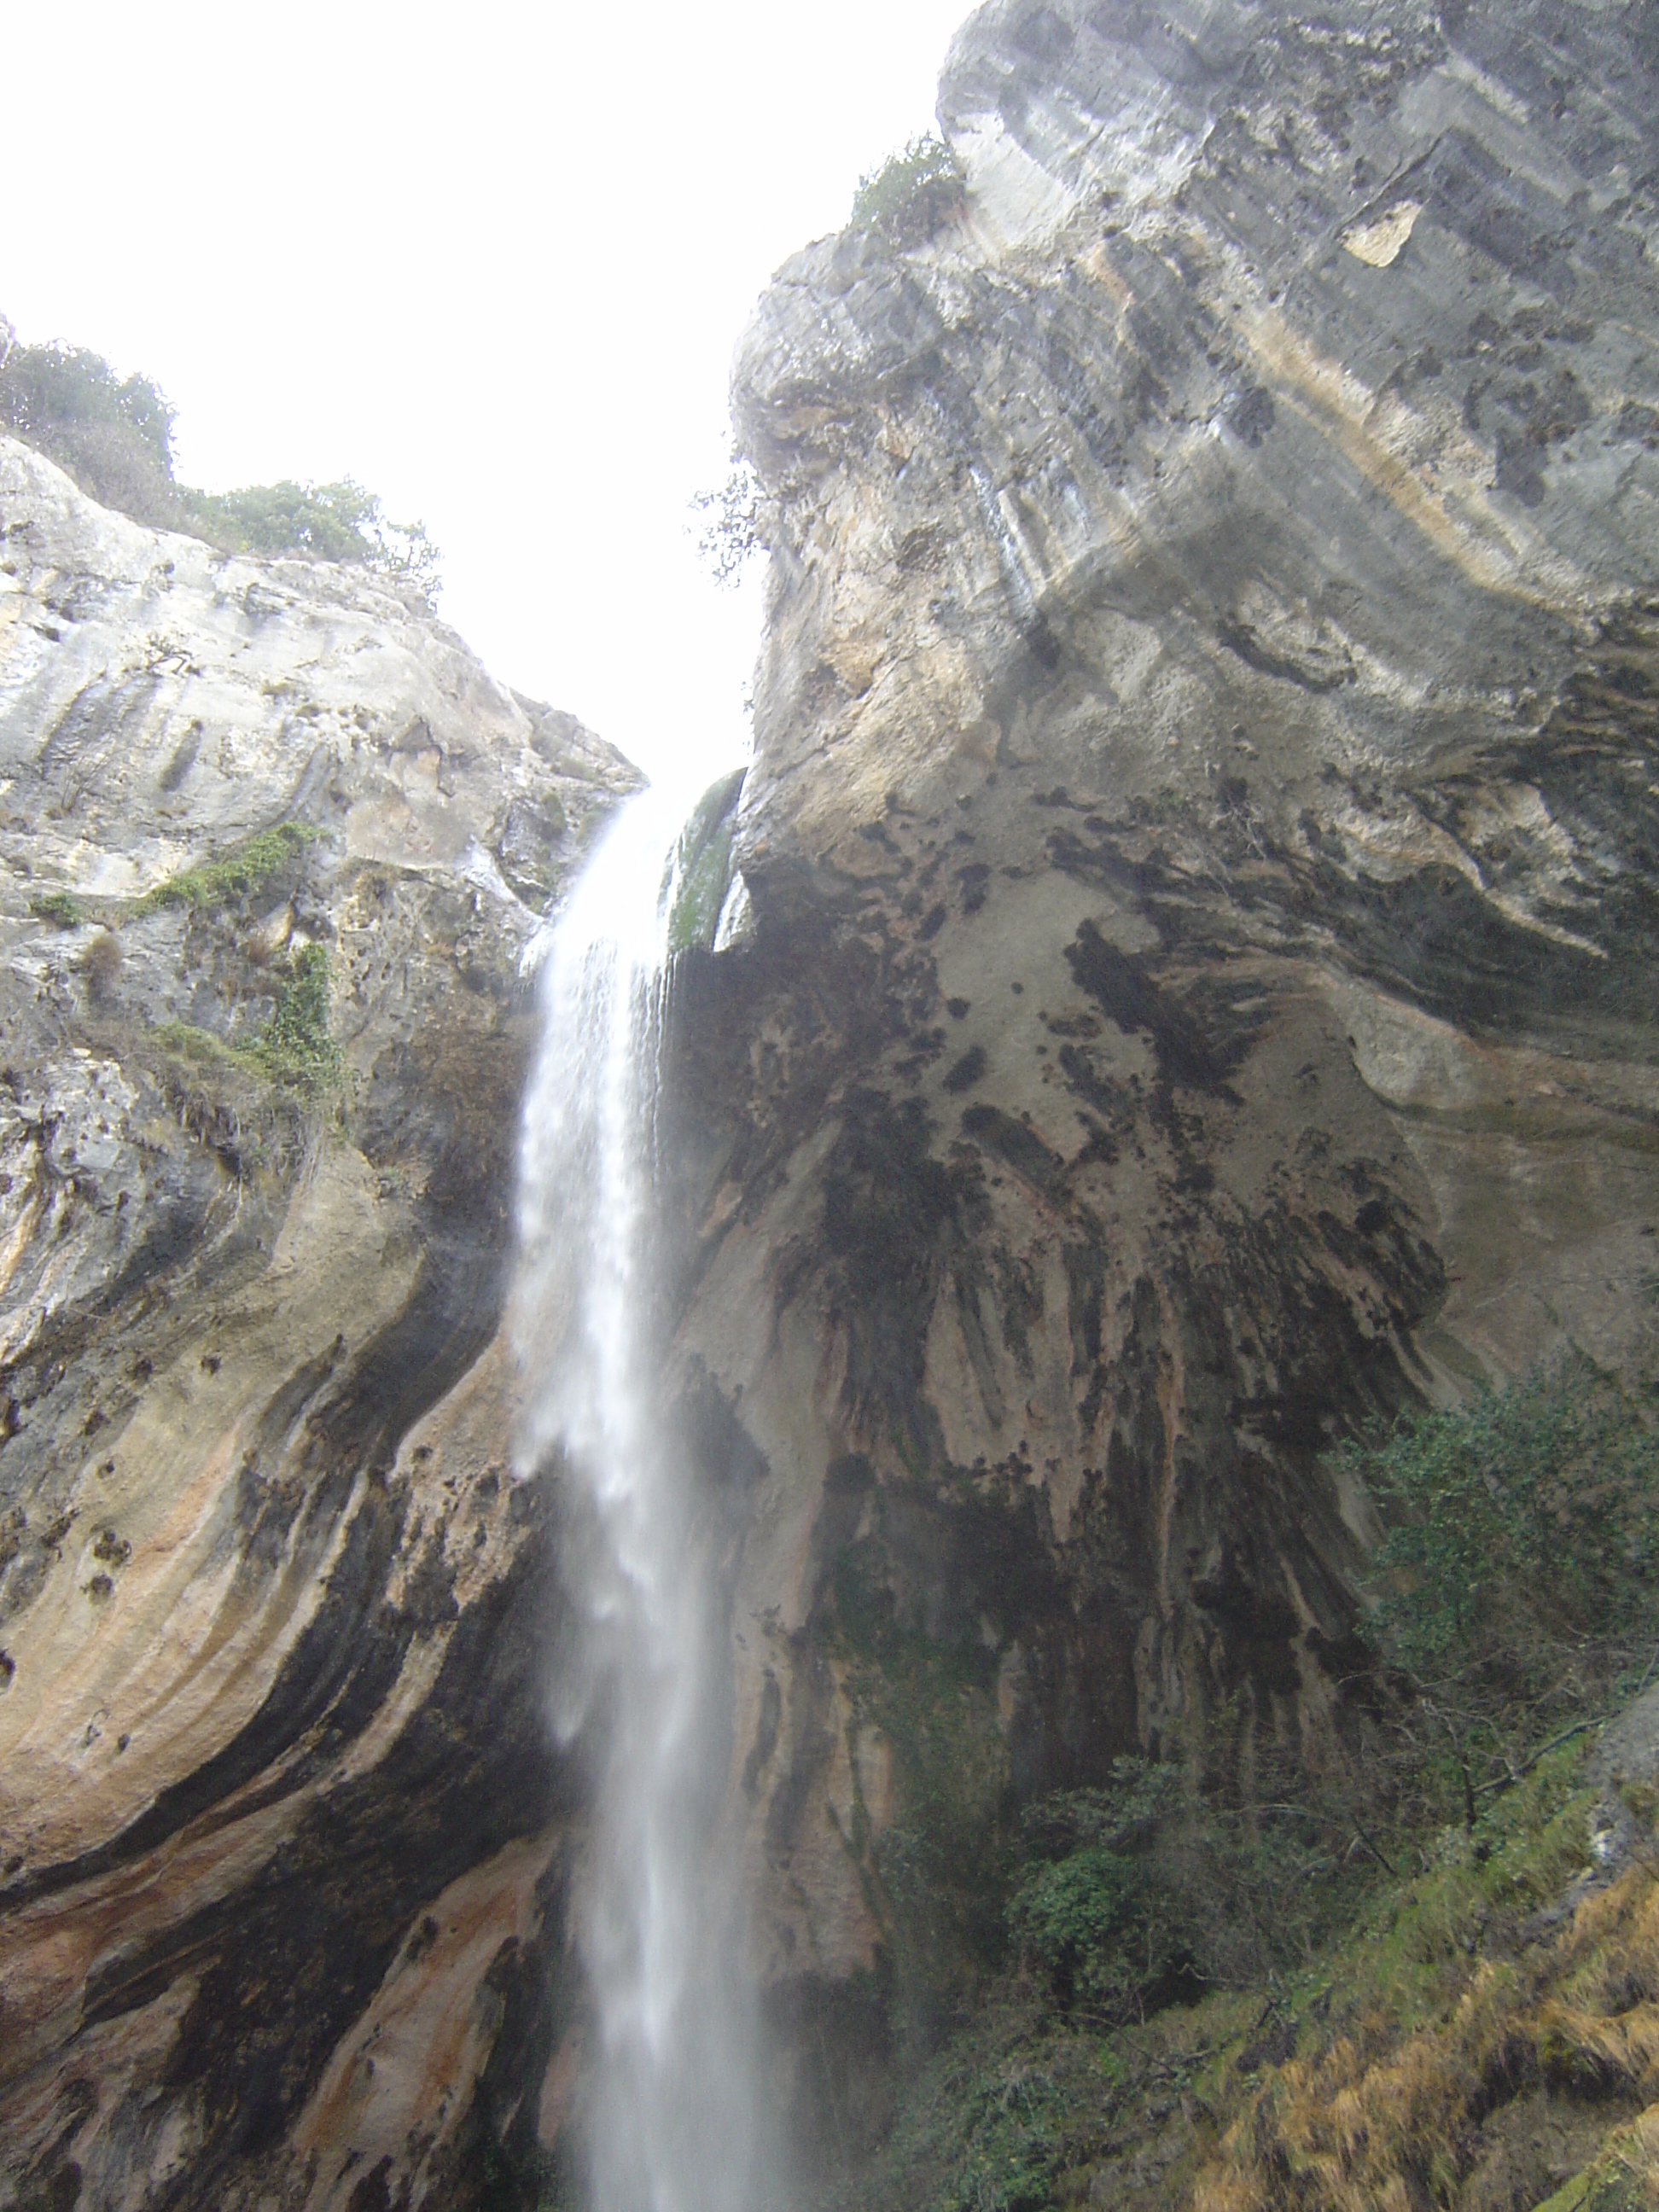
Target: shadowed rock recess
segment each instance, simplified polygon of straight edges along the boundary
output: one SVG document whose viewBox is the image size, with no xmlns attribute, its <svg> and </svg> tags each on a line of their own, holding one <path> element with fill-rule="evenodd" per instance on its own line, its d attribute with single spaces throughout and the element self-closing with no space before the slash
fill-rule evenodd
<svg viewBox="0 0 1659 2212">
<path fill-rule="evenodd" d="M 964 189 L 798 254 L 765 294 L 738 356 L 734 410 L 773 557 L 751 768 L 728 831 L 740 884 L 677 963 L 662 1097 L 676 1252 L 664 1326 L 732 1608 L 729 1848 L 745 1882 L 783 2108 L 813 2160 L 856 2156 L 887 2124 L 896 2049 L 928 2027 L 929 1966 L 894 1934 L 906 1866 L 972 1951 L 974 1839 L 1036 1792 L 1102 1782 L 1123 1753 L 1317 1760 L 1342 1734 L 1370 1510 L 1321 1460 L 1364 1417 L 1516 1372 L 1569 1340 L 1626 1378 L 1652 1374 L 1659 1218 L 1659 342 L 1658 27 L 1651 8 L 1558 0 L 1281 5 L 994 1 L 957 35 L 939 97 Z M 0 2206 L 374 2207 L 568 2202 L 585 2057 L 564 1917 L 583 1795 L 543 1711 L 560 1618 L 556 1483 L 508 1484 L 513 1379 L 497 1334 L 528 1008 L 518 956 L 623 765 L 572 720 L 504 694 L 418 606 L 348 570 L 230 559 L 96 510 L 33 453 L 0 443 Z M 313 946 L 327 951 L 332 1028 L 305 1027 Z"/>
</svg>

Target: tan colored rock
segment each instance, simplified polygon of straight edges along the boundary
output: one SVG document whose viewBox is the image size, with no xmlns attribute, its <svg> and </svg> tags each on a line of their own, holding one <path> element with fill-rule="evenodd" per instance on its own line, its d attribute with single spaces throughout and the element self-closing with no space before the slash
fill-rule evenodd
<svg viewBox="0 0 1659 2212">
<path fill-rule="evenodd" d="M 81 2203 L 342 2203 L 383 2155 L 425 2188 L 477 2163 L 473 2103 L 520 1980 L 539 2020 L 563 1922 L 545 1887 L 562 1783 L 540 1710 L 560 1601 L 547 1587 L 550 1499 L 510 1482 L 516 1382 L 496 1331 L 507 1267 L 518 1091 L 536 1020 L 526 963 L 550 895 L 634 772 L 575 721 L 505 692 L 414 595 L 325 564 L 229 559 L 97 508 L 37 453 L 0 439 L 0 2203 L 77 2189 Z M 325 949 L 335 1066 L 309 1090 L 259 1053 L 307 945 Z M 83 948 L 102 927 L 122 951 L 106 988 L 88 988 Z M 143 897 L 184 875 L 177 904 Z"/>
</svg>

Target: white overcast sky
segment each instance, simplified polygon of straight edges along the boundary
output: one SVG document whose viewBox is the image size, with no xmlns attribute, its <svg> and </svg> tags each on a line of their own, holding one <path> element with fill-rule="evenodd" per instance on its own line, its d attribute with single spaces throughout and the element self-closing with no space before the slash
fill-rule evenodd
<svg viewBox="0 0 1659 2212">
<path fill-rule="evenodd" d="M 741 699 L 755 652 L 758 592 L 719 592 L 694 559 L 687 502 L 726 474 L 726 391 L 732 347 L 769 272 L 799 245 L 842 224 L 860 175 L 932 121 L 937 70 L 969 0 L 840 0 L 831 8 L 718 0 L 705 5 L 390 5 L 361 0 L 28 7 L 0 0 L 9 216 L 0 243 L 0 306 L 27 343 L 63 337 L 153 375 L 176 406 L 179 475 L 214 489 L 276 478 L 356 477 L 399 519 L 422 518 L 443 552 L 443 612 L 503 680 L 576 712 L 649 769 L 690 751 L 730 759 L 741 744 Z"/>
</svg>

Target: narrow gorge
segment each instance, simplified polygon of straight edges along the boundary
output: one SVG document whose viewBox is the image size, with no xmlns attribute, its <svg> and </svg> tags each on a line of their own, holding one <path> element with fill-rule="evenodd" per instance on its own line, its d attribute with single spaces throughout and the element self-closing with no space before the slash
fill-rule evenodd
<svg viewBox="0 0 1659 2212">
<path fill-rule="evenodd" d="M 1659 22 L 1645 0 L 989 1 L 957 33 L 939 81 L 940 147 L 779 270 L 737 349 L 740 532 L 769 562 L 750 763 L 705 793 L 665 798 L 575 718 L 500 686 L 411 585 L 332 562 L 228 554 L 96 504 L 40 451 L 0 443 L 0 2212 L 994 2206 L 1530 2207 L 1659 2102 L 1638 2046 L 1659 1986 L 1651 1928 L 1600 2013 L 1576 1984 L 1524 2058 L 1494 2030 L 1440 2159 L 1289 2133 L 1307 2081 L 1394 2062 L 1304 1900 L 1356 1881 L 1487 1881 L 1528 1788 L 1564 1822 L 1516 1910 L 1446 1924 L 1432 1998 L 1460 2034 L 1496 1989 L 1555 1992 L 1546 1952 L 1642 1875 L 1659 1786 L 1659 1723 L 1570 1728 L 1574 1767 L 1476 1771 L 1452 1700 L 1424 1708 L 1455 1748 L 1446 1828 L 1397 1858 L 1364 1796 L 1406 1695 L 1369 1637 L 1382 1517 L 1344 1441 L 1576 1361 L 1650 1417 L 1659 1343 Z M 1337 1806 L 1340 1845 L 1297 1875 L 1294 1959 L 1207 1891 L 1115 2010 L 1071 1962 L 1042 1983 L 1017 1887 L 1042 1818 L 1170 1820 L 1155 1788 L 1243 1823 Z"/>
</svg>

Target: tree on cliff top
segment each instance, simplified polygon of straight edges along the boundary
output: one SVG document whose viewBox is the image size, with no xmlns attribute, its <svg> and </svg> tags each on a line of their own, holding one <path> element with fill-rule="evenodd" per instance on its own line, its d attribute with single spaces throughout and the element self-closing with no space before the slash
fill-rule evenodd
<svg viewBox="0 0 1659 2212">
<path fill-rule="evenodd" d="M 101 357 L 84 349 L 53 345 L 27 347 L 15 343 L 8 324 L 0 329 L 0 425 L 63 466 L 89 495 L 154 526 L 175 527 L 172 439 L 175 412 L 152 380 L 136 374 L 122 380 Z"/>
<path fill-rule="evenodd" d="M 903 149 L 860 179 L 853 203 L 851 225 L 893 249 L 910 249 L 928 240 L 946 222 L 958 216 L 966 205 L 966 179 L 955 152 L 945 142 L 931 133 L 913 137 Z"/>
</svg>

